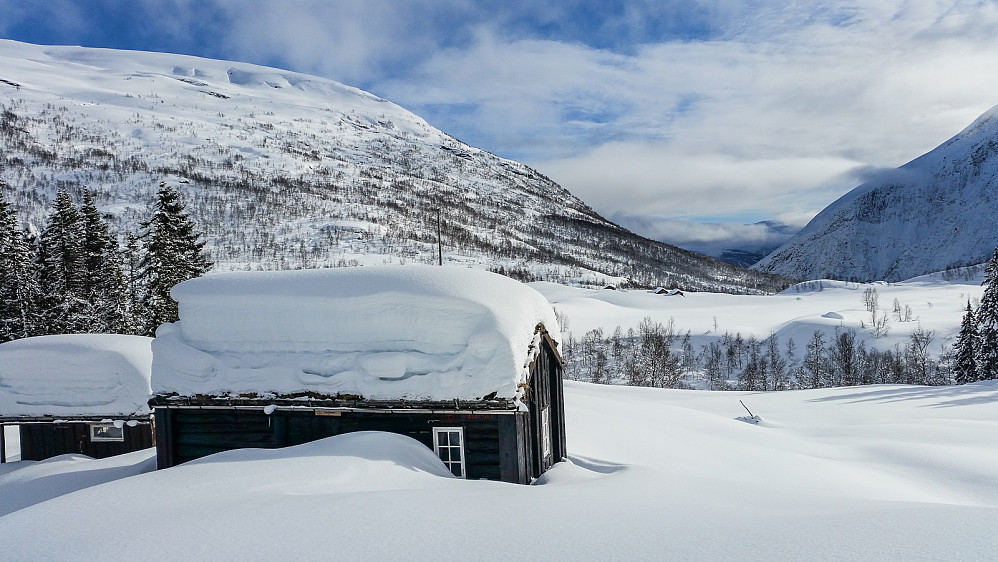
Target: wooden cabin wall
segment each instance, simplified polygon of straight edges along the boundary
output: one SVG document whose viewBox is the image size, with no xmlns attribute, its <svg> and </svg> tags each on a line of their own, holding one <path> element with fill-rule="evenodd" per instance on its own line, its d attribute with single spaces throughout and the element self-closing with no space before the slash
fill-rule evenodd
<svg viewBox="0 0 998 562">
<path fill-rule="evenodd" d="M 452 414 L 349 412 L 276 411 L 268 415 L 261 409 L 156 408 L 156 419 L 158 468 L 165 468 L 218 452 L 241 448 L 273 448 L 296 445 L 336 435 L 363 430 L 384 431 L 406 435 L 422 443 L 432 450 L 432 427 L 464 427 L 466 474 L 467 479 L 487 479 L 526 483 L 527 468 L 518 466 L 518 455 L 515 448 L 522 441 L 517 430 L 517 421 L 522 414 Z"/>
<path fill-rule="evenodd" d="M 550 403 L 552 407 L 552 437 L 554 452 L 554 462 L 558 462 L 567 458 L 568 454 L 567 449 L 565 406 L 563 384 L 563 368 L 561 362 L 550 348 L 545 347 L 546 360 L 548 364 L 545 371 L 549 377 Z"/>
<path fill-rule="evenodd" d="M 538 477 L 555 463 L 564 459 L 567 455 L 565 432 L 565 418 L 562 370 L 560 362 L 545 341 L 533 365 L 528 395 L 528 408 L 529 412 L 528 427 L 529 436 L 527 456 L 529 463 L 529 472 L 532 479 Z M 542 439 L 542 424 L 541 413 L 544 408 L 549 408 L 550 416 L 551 446 L 551 456 L 546 458 L 543 454 Z"/>
<path fill-rule="evenodd" d="M 104 458 L 151 447 L 153 444 L 150 424 L 140 424 L 134 427 L 124 426 L 124 442 L 91 442 L 89 435 L 89 423 L 37 423 L 20 425 L 21 460 L 42 460 L 62 454 L 79 453 L 95 458 Z"/>
</svg>

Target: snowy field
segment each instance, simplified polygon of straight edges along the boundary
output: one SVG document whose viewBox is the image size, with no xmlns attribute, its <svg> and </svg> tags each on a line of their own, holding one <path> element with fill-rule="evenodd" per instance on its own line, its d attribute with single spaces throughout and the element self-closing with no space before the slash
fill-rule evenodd
<svg viewBox="0 0 998 562">
<path fill-rule="evenodd" d="M 927 275 L 899 283 L 875 283 L 865 284 L 826 280 L 813 281 L 794 286 L 777 295 L 756 296 L 687 292 L 682 296 L 665 296 L 642 290 L 585 289 L 544 282 L 531 283 L 568 321 L 562 340 L 571 335 L 580 340 L 588 330 L 599 329 L 608 337 L 619 325 L 625 333 L 630 328 L 637 328 L 645 316 L 666 325 L 672 320 L 678 337 L 689 332 L 693 347 L 698 350 L 709 343 L 720 341 L 725 333 L 761 341 L 774 334 L 784 347 L 793 338 L 800 354 L 816 330 L 824 332 L 828 342 L 840 330 L 852 330 L 868 349 L 891 350 L 898 346 L 903 349 L 914 331 L 921 330 L 931 333 L 930 354 L 937 358 L 955 342 L 968 300 L 977 306 L 983 293 L 983 269 L 962 271 L 968 278 L 946 280 L 942 274 Z M 864 304 L 863 293 L 872 289 L 877 293 L 877 317 L 886 320 L 883 332 L 875 333 L 871 313 Z"/>
<path fill-rule="evenodd" d="M 667 390 L 567 382 L 566 387 L 568 462 L 559 464 L 531 486 L 453 479 L 430 450 L 402 435 L 358 432 L 286 449 L 232 451 L 161 471 L 152 471 L 152 450 L 97 461 L 71 454 L 40 462 L 14 462 L 0 468 L 0 560 L 302 559 L 331 556 L 344 560 L 515 559 L 560 560 L 673 559 L 730 560 L 993 560 L 998 541 L 994 532 L 998 520 L 998 381 L 939 387 L 887 385 L 762 393 Z M 571 332 L 636 326 L 646 315 L 689 331 L 699 345 L 727 331 L 764 339 L 771 333 L 805 340 L 813 330 L 855 329 L 871 346 L 887 349 L 903 342 L 917 326 L 936 332 L 938 350 L 951 341 L 967 301 L 981 298 L 980 279 L 948 283 L 936 275 L 899 284 L 860 285 L 828 282 L 768 297 L 688 293 L 683 297 L 533 284 L 569 319 Z M 891 314 L 893 299 L 911 309 L 911 321 L 891 321 L 889 333 L 878 338 L 866 326 L 862 293 L 873 286 L 879 291 L 881 312 Z"/>
<path fill-rule="evenodd" d="M 283 450 L 244 450 L 217 455 L 170 469 L 123 478 L 43 501 L 61 491 L 94 485 L 96 473 L 112 480 L 127 472 L 126 459 L 136 473 L 148 470 L 148 454 L 96 461 L 62 457 L 41 462 L 9 464 L 0 478 L 0 501 L 28 503 L 30 494 L 40 503 L 0 516 L 0 560 L 79 559 L 303 559 L 332 554 L 343 560 L 437 559 L 448 556 L 469 559 L 608 560 L 617 559 L 886 560 L 993 560 L 998 519 L 998 385 L 994 381 L 957 387 L 875 386 L 772 393 L 703 392 L 566 384 L 570 462 L 560 464 L 532 486 L 452 479 L 430 450 L 405 437 L 376 433 L 350 434 Z M 756 425 L 737 418 L 745 414 L 740 399 L 761 419 Z"/>
</svg>

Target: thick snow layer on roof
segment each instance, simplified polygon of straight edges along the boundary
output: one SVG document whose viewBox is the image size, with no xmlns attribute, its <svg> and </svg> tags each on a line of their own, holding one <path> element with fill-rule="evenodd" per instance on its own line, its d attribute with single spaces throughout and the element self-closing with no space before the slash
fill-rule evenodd
<svg viewBox="0 0 998 562">
<path fill-rule="evenodd" d="M 271 272 L 236 272 L 211 275 L 177 284 L 170 294 L 179 304 L 180 322 L 161 326 L 154 342 L 153 390 L 158 394 L 206 395 L 314 392 L 326 395 L 358 395 L 368 399 L 476 400 L 493 393 L 502 398 L 515 398 L 537 347 L 535 330 L 539 323 L 556 333 L 554 312 L 544 297 L 533 289 L 507 277 L 479 270 L 412 265 Z"/>
<path fill-rule="evenodd" d="M 0 343 L 0 418 L 53 416 L 57 417 L 90 416 L 112 417 L 149 414 L 147 402 L 151 396 L 150 379 L 152 359 L 150 337 L 104 334 L 73 334 L 34 337 Z"/>
</svg>

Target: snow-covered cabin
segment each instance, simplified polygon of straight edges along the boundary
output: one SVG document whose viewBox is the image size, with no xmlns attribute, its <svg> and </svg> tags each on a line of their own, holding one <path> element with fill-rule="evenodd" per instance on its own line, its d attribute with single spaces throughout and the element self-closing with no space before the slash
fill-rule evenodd
<svg viewBox="0 0 998 562">
<path fill-rule="evenodd" d="M 19 425 L 21 460 L 40 460 L 64 453 L 81 453 L 98 459 L 152 446 L 151 413 L 147 403 L 151 396 L 150 378 L 152 358 L 150 337 L 104 334 L 74 334 L 32 337 L 0 343 L 0 425 Z M 5 445 L 0 430 L 0 445 Z"/>
<path fill-rule="evenodd" d="M 283 447 L 355 430 L 381 430 L 410 435 L 435 451 L 456 476 L 527 483 L 565 456 L 564 406 L 561 380 L 562 366 L 554 334 L 557 324 L 551 305 L 536 290 L 504 276 L 473 269 L 413 265 L 271 272 L 235 272 L 210 275 L 178 284 L 170 293 L 179 305 L 179 322 L 160 326 L 153 344 L 153 375 L 158 467 L 164 468 L 219 451 L 245 447 Z"/>
<path fill-rule="evenodd" d="M 659 287 L 654 290 L 649 292 L 660 295 L 669 296 L 685 296 L 683 292 L 679 289 L 668 289 Z"/>
</svg>

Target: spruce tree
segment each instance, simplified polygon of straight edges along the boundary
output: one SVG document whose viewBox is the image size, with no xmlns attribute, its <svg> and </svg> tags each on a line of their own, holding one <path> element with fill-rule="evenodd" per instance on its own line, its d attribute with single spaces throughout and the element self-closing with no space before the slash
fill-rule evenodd
<svg viewBox="0 0 998 562">
<path fill-rule="evenodd" d="M 4 192 L 7 188 L 6 184 L 0 179 L 0 343 L 41 333 L 40 322 L 38 316 L 39 290 L 31 261 L 32 255 L 31 249 L 19 228 L 18 222 L 12 208 L 5 198 Z"/>
<path fill-rule="evenodd" d="M 998 378 L 998 247 L 994 255 L 987 265 L 985 279 L 982 284 L 986 287 L 977 313 L 978 345 L 976 359 L 978 374 L 978 380 L 992 380 Z"/>
<path fill-rule="evenodd" d="M 203 251 L 204 244 L 177 192 L 164 183 L 160 184 L 153 216 L 143 227 L 146 252 L 141 265 L 141 276 L 146 290 L 142 304 L 147 314 L 145 330 L 146 335 L 153 335 L 160 324 L 178 321 L 177 303 L 170 298 L 169 291 L 177 283 L 200 276 L 209 271 L 211 265 Z"/>
<path fill-rule="evenodd" d="M 37 260 L 38 279 L 42 294 L 42 311 L 45 333 L 53 334 L 87 332 L 89 328 L 87 316 L 88 304 L 85 289 L 84 230 L 82 218 L 79 211 L 64 190 L 59 190 L 47 224 L 40 237 Z"/>
<path fill-rule="evenodd" d="M 120 254 L 118 244 L 110 234 L 108 226 L 96 207 L 89 190 L 84 190 L 84 203 L 80 208 L 84 229 L 84 271 L 83 290 L 89 305 L 87 315 L 90 323 L 88 331 L 100 333 L 126 333 L 124 280 L 120 262 Z"/>
<path fill-rule="evenodd" d="M 971 305 L 968 300 L 966 311 L 962 321 L 960 332 L 957 340 L 954 345 L 956 356 L 954 370 L 956 384 L 964 384 L 976 381 L 978 377 L 976 357 L 978 342 L 977 320 Z"/>
</svg>

